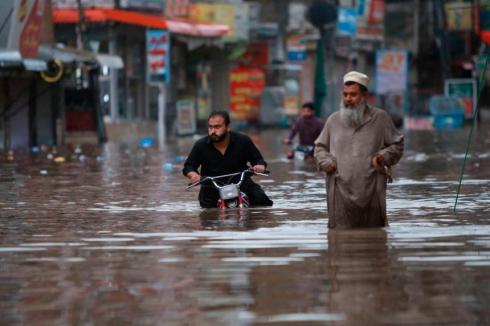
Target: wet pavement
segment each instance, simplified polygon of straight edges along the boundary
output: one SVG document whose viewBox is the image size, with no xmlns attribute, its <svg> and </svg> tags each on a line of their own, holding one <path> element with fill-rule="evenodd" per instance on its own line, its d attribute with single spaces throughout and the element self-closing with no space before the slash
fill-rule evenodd
<svg viewBox="0 0 490 326">
<path fill-rule="evenodd" d="M 59 152 L 66 160 L 55 162 L 43 152 L 29 154 L 15 153 L 14 161 L 0 160 L 0 325 L 324 325 L 411 324 L 482 325 L 490 322 L 490 131 L 482 128 L 475 132 L 456 215 L 453 208 L 469 130 L 406 132 L 406 153 L 394 172 L 395 182 L 389 185 L 388 198 L 389 227 L 382 229 L 344 230 L 328 231 L 327 226 L 324 179 L 311 163 L 286 160 L 286 147 L 279 144 L 287 131 L 271 130 L 250 134 L 263 152 L 272 172 L 269 177 L 255 177 L 274 201 L 274 207 L 224 211 L 199 209 L 196 190 L 185 191 L 186 181 L 181 174 L 182 160 L 193 142 L 192 138 L 176 139 L 163 150 L 125 145 L 108 144 L 101 148 Z"/>
</svg>

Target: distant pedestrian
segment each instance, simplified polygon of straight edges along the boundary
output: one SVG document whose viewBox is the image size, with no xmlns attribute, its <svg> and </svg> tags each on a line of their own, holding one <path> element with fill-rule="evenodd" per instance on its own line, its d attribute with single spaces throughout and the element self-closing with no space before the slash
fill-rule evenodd
<svg viewBox="0 0 490 326">
<path fill-rule="evenodd" d="M 327 198 L 329 223 L 329 228 L 374 227 L 382 227 L 388 224 L 386 213 L 386 193 L 387 183 L 391 178 L 391 167 L 399 161 L 403 153 L 404 143 L 404 137 L 395 127 L 391 118 L 385 111 L 371 106 L 366 103 L 369 79 L 367 75 L 353 71 L 346 74 L 343 79 L 343 90 L 340 110 L 332 114 L 328 119 L 320 135 L 315 142 L 315 157 L 319 168 L 326 173 Z"/>
<path fill-rule="evenodd" d="M 297 134 L 299 135 L 299 146 L 308 150 L 307 156 L 313 157 L 313 152 L 314 142 L 321 132 L 323 127 L 323 122 L 314 115 L 315 112 L 313 103 L 309 102 L 305 102 L 302 106 L 300 115 L 294 123 L 291 129 L 287 138 L 283 139 L 283 143 L 290 145 Z M 290 159 L 294 158 L 294 150 L 291 150 L 288 154 L 288 158 Z"/>
</svg>

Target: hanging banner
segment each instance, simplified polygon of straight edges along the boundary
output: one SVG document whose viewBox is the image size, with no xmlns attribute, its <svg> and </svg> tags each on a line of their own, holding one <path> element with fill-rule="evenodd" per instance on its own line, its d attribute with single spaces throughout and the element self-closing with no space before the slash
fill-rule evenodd
<svg viewBox="0 0 490 326">
<path fill-rule="evenodd" d="M 170 83 L 170 36 L 168 31 L 162 30 L 148 30 L 146 44 L 147 42 L 147 80 L 151 82 L 163 82 Z"/>
<path fill-rule="evenodd" d="M 472 118 L 473 115 L 476 108 L 477 96 L 477 84 L 475 79 L 449 79 L 445 81 L 445 95 L 452 96 L 456 96 L 460 98 L 463 104 L 465 118 Z"/>
<path fill-rule="evenodd" d="M 11 26 L 8 38 L 7 48 L 10 50 L 14 50 L 19 51 L 23 58 L 36 58 L 40 41 L 43 16 L 45 12 L 45 0 L 19 0 L 14 2 L 14 6 L 11 18 Z"/>
<path fill-rule="evenodd" d="M 230 70 L 230 107 L 231 115 L 234 120 L 239 120 L 254 121 L 259 118 L 260 98 L 265 85 L 265 75 L 263 71 L 259 69 L 245 68 L 238 67 Z"/>
</svg>

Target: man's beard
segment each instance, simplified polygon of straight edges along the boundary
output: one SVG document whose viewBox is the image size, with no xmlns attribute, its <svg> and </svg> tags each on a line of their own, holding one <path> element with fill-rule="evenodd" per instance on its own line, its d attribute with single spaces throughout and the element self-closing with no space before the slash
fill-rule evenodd
<svg viewBox="0 0 490 326">
<path fill-rule="evenodd" d="M 214 134 L 209 135 L 210 140 L 214 143 L 218 143 L 222 141 L 226 138 L 227 133 L 223 133 L 222 135 L 218 135 Z"/>
<path fill-rule="evenodd" d="M 340 119 L 345 125 L 350 126 L 355 128 L 359 127 L 362 123 L 364 119 L 364 114 L 366 110 L 366 103 L 364 100 L 356 106 L 346 106 L 342 100 L 340 106 Z"/>
</svg>

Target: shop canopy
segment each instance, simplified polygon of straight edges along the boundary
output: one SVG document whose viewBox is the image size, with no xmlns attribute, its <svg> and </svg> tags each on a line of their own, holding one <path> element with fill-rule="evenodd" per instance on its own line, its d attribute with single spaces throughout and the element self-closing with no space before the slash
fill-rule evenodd
<svg viewBox="0 0 490 326">
<path fill-rule="evenodd" d="M 227 25 L 209 24 L 194 24 L 189 22 L 173 20 L 169 20 L 162 17 L 130 11 L 114 9 L 86 9 L 83 11 L 86 22 L 91 23 L 103 23 L 108 21 L 112 21 L 132 25 L 136 25 L 150 28 L 163 29 L 168 30 L 172 33 L 199 37 L 219 37 L 229 34 L 229 28 Z M 75 9 L 53 9 L 53 22 L 56 24 L 71 24 L 78 23 L 80 19 L 79 11 Z"/>
</svg>

